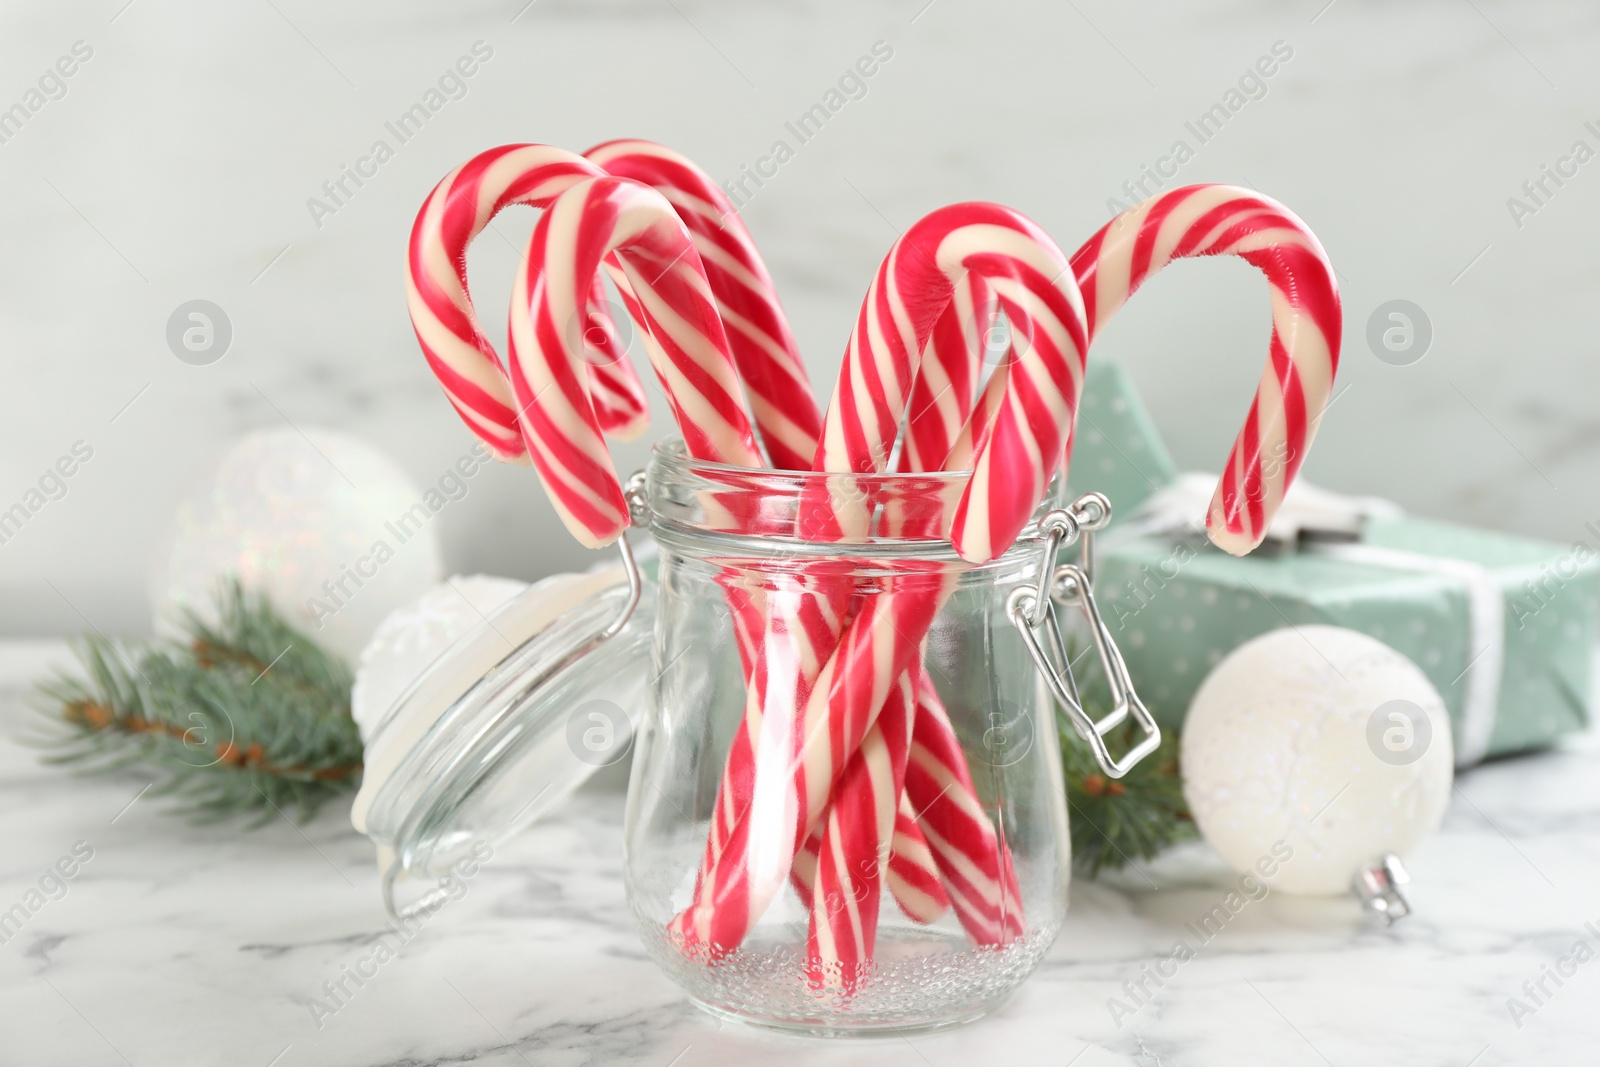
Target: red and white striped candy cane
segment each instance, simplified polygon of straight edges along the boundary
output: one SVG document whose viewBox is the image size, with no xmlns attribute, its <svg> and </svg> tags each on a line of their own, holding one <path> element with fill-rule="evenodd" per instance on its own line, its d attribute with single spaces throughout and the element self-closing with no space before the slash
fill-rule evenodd
<svg viewBox="0 0 1600 1067">
<path fill-rule="evenodd" d="M 571 533 L 589 548 L 611 543 L 629 524 L 628 507 L 594 412 L 580 340 L 566 326 L 577 312 L 607 256 L 615 256 L 653 343 L 649 347 L 654 367 L 683 432 L 689 453 L 696 458 L 748 466 L 761 464 L 737 375 L 703 267 L 685 227 L 661 193 L 626 179 L 606 177 L 581 180 L 552 201 L 534 229 L 525 263 L 516 280 L 510 319 L 510 374 L 524 439 L 549 497 Z"/>
<path fill-rule="evenodd" d="M 759 433 L 773 467 L 803 469 L 812 461 L 821 424 L 821 411 L 766 267 L 724 193 L 707 174 L 679 153 L 646 140 L 623 140 L 601 144 L 584 155 L 609 173 L 651 185 L 666 196 L 689 228 L 706 268 Z M 729 752 L 708 843 L 710 852 L 719 853 L 734 818 L 748 803 L 753 786 L 754 742 L 760 731 L 760 700 L 747 701 L 747 712 Z M 907 896 L 901 905 L 925 921 L 933 917 L 937 904 L 936 869 L 916 866 L 932 853 L 915 823 L 907 821 L 897 838 L 905 844 L 895 866 Z M 802 648 L 834 646 L 848 602 L 808 594 L 795 602 L 793 640 L 804 642 Z M 761 591 L 749 591 L 731 601 L 747 685 L 755 694 L 763 691 L 766 676 L 761 652 L 743 647 L 753 636 L 750 619 L 763 611 Z M 804 850 L 796 863 L 795 885 L 809 898 L 809 872 Z M 812 658 L 806 670 L 814 678 L 821 665 Z M 954 309 L 945 319 L 953 322 L 962 309 Z M 936 879 L 932 892 L 926 887 L 929 877 Z"/>
<path fill-rule="evenodd" d="M 913 225 L 896 243 L 875 277 L 851 339 L 814 466 L 818 470 L 865 473 L 884 469 L 917 376 L 921 355 L 936 318 L 949 306 L 956 284 L 970 272 L 980 275 L 992 288 L 1011 326 L 1014 356 L 994 373 L 1001 403 L 973 456 L 973 474 L 951 517 L 949 534 L 960 556 L 977 564 L 996 558 L 1014 541 L 1037 506 L 1060 460 L 1081 390 L 1087 336 L 1081 296 L 1065 256 L 1042 230 L 1015 211 L 993 204 L 969 203 L 940 208 Z M 817 540 L 850 541 L 865 537 L 871 516 L 869 503 L 838 495 L 828 501 L 819 496 L 801 515 L 800 535 Z"/>
<path fill-rule="evenodd" d="M 1173 191 L 1136 208 L 1103 229 L 1074 258 L 1075 273 L 1084 294 L 1091 338 L 1145 278 L 1175 257 L 1223 253 L 1239 254 L 1266 272 L 1274 287 L 1274 335 L 1268 368 L 1213 505 L 1209 516 L 1213 540 L 1234 552 L 1247 551 L 1258 542 L 1301 458 L 1331 389 L 1339 342 L 1339 305 L 1332 267 L 1315 238 L 1294 215 L 1275 202 L 1243 190 L 1215 186 Z M 996 379 L 985 392 L 970 424 L 951 452 L 950 467 L 969 463 L 982 430 L 1003 406 L 1005 381 Z M 933 792 L 945 763 L 921 750 L 908 773 L 908 795 L 919 787 Z M 953 902 L 964 920 L 975 895 L 947 882 Z M 931 830 L 928 836 L 937 853 L 950 843 Z M 987 818 L 978 810 L 971 825 L 987 826 Z"/>
<path fill-rule="evenodd" d="M 983 563 L 1007 549 L 1040 501 L 1059 458 L 1081 385 L 1086 332 L 1081 303 L 1064 255 L 1035 225 L 1013 211 L 995 205 L 966 204 L 938 210 L 913 226 L 889 254 L 875 279 L 853 334 L 815 465 L 819 470 L 866 472 L 884 470 L 934 321 L 953 299 L 956 284 L 972 273 L 986 281 L 1026 341 L 996 374 L 1004 384 L 1003 401 L 974 458 L 974 475 L 955 510 L 951 536 L 962 557 Z M 994 875 L 986 880 L 991 914 L 983 915 L 982 900 L 964 900 L 956 905 L 970 932 L 988 918 L 990 930 L 979 943 L 997 943 L 1012 936 L 1005 911 L 1018 903 L 1008 864 L 997 849 L 989 851 Z M 865 536 L 870 518 L 864 502 L 842 495 L 828 501 L 829 507 L 802 511 L 801 526 L 822 539 L 847 540 Z M 837 920 L 827 909 L 812 906 L 811 952 L 829 952 Z M 924 822 L 935 856 L 955 861 L 970 842 L 946 843 Z M 903 781 L 912 748 L 907 736 L 900 747 L 890 746 L 885 756 Z M 824 880 L 827 866 L 820 866 L 815 894 L 824 901 L 845 890 Z M 907 627 L 889 635 L 890 641 L 920 643 L 926 630 Z M 867 845 L 858 826 L 851 847 L 857 863 L 867 863 Z M 996 454 L 1009 466 L 997 480 L 992 465 Z M 821 855 L 837 848 L 825 833 Z M 1019 495 L 1009 481 L 1014 478 L 1030 495 Z M 870 959 L 870 929 L 863 953 Z M 953 764 L 965 768 L 958 751 Z"/>
<path fill-rule="evenodd" d="M 932 924 L 951 908 L 951 901 L 941 881 L 939 869 L 925 833 L 920 826 L 918 813 L 912 809 L 906 793 L 902 790 L 896 817 L 886 878 L 890 889 L 902 911 L 911 919 L 922 924 Z"/>
<path fill-rule="evenodd" d="M 540 207 L 577 180 L 609 173 L 654 185 L 670 199 L 694 235 L 720 308 L 733 330 L 729 340 L 741 369 L 750 368 L 751 380 L 783 403 L 758 403 L 755 414 L 775 464 L 800 467 L 808 465 L 821 417 L 769 276 L 743 225 L 711 178 L 684 157 L 646 141 L 617 141 L 596 147 L 588 159 L 562 149 L 536 144 L 502 146 L 479 154 L 442 180 L 425 202 L 413 227 L 408 263 L 408 301 L 419 342 L 456 410 L 499 459 L 526 462 L 526 443 L 520 440 L 510 388 L 492 343 L 482 331 L 466 285 L 466 250 L 499 211 L 516 203 Z M 647 423 L 647 398 L 622 352 L 598 277 L 587 313 L 571 326 L 590 342 L 592 397 L 603 430 L 627 441 L 642 433 Z"/>
<path fill-rule="evenodd" d="M 599 164 L 561 149 L 542 145 L 508 145 L 481 153 L 443 179 L 423 204 L 412 231 L 408 263 L 408 300 L 419 341 L 454 407 L 500 459 L 527 462 L 526 445 L 515 412 L 511 386 L 493 346 L 481 328 L 467 288 L 465 251 L 498 212 L 516 203 L 541 208 L 575 183 L 606 174 Z M 589 396 L 598 426 L 609 435 L 625 439 L 638 435 L 647 423 L 647 402 L 605 306 L 603 285 L 595 274 L 580 333 L 590 349 Z M 732 589 L 728 592 L 737 617 L 760 624 L 760 604 Z M 616 275 L 619 290 L 637 322 L 645 314 L 633 298 L 625 275 Z M 767 296 L 784 336 L 788 337 L 774 293 Z M 765 279 L 765 271 L 751 248 L 749 270 Z M 735 218 L 727 229 L 736 241 L 744 232 Z M 717 276 L 741 286 L 744 282 L 724 269 Z M 682 160 L 678 172 L 699 173 Z M 653 358 L 660 354 L 653 344 L 647 345 Z"/>
<path fill-rule="evenodd" d="M 1218 546 L 1234 554 L 1245 554 L 1259 543 L 1308 450 L 1332 390 L 1342 335 L 1341 307 L 1334 270 L 1317 238 L 1298 217 L 1277 201 L 1249 190 L 1221 185 L 1197 185 L 1160 194 L 1115 217 L 1076 252 L 1071 261 L 1083 295 L 1092 340 L 1145 280 L 1175 259 L 1234 254 L 1262 270 L 1271 285 L 1272 332 L 1266 366 L 1244 424 L 1234 444 L 1207 515 L 1208 535 Z M 970 448 L 975 434 L 967 432 L 957 448 Z"/>
<path fill-rule="evenodd" d="M 971 417 L 998 307 L 993 292 L 980 274 L 970 271 L 956 284 L 950 305 L 937 321 L 924 350 L 912 388 L 896 469 L 902 472 L 958 470 L 947 463 L 952 447 Z"/>
<path fill-rule="evenodd" d="M 1238 256 L 1264 272 L 1271 286 L 1273 328 L 1267 364 L 1208 511 L 1207 524 L 1209 539 L 1225 550 L 1239 556 L 1258 546 L 1307 452 L 1331 394 L 1341 342 L 1341 307 L 1333 268 L 1317 238 L 1297 216 L 1277 201 L 1250 190 L 1222 185 L 1198 185 L 1164 192 L 1115 217 L 1072 257 L 1093 336 L 1145 280 L 1174 259 L 1224 254 Z"/>
<path fill-rule="evenodd" d="M 514 143 L 481 153 L 447 175 L 430 193 L 414 221 L 408 248 L 407 301 L 414 329 L 425 356 L 459 415 L 499 460 L 527 463 L 527 448 L 517 424 L 512 389 L 495 348 L 482 329 L 467 287 L 466 249 L 496 214 L 513 203 L 541 207 L 576 182 L 605 173 L 575 153 L 547 145 Z M 592 345 L 589 374 L 602 427 L 625 440 L 644 431 L 648 406 L 641 384 L 624 358 L 597 277 L 582 316 L 567 325 Z"/>
<path fill-rule="evenodd" d="M 835 783 L 849 758 L 859 748 L 903 674 L 917 665 L 918 645 L 893 639 L 897 631 L 925 633 L 948 590 L 948 580 L 941 568 L 903 560 L 890 566 L 894 591 L 866 595 L 809 689 L 796 688 L 795 646 L 780 628 L 768 626 L 766 697 L 751 801 L 738 818 L 720 853 L 702 871 L 691 903 L 671 924 L 688 952 L 719 957 L 736 949 L 786 880 L 801 846 L 826 809 Z M 774 617 L 774 596 L 769 593 L 769 618 Z"/>
<path fill-rule="evenodd" d="M 592 398 L 598 422 L 606 435 L 620 441 L 633 441 L 642 436 L 649 424 L 648 397 L 628 358 L 627 348 L 610 314 L 603 284 L 596 277 L 582 334 L 589 366 Z"/>
<path fill-rule="evenodd" d="M 804 466 L 810 462 L 821 420 L 820 411 L 774 286 L 756 247 L 723 192 L 707 174 L 683 155 L 655 143 L 637 139 L 606 142 L 587 151 L 585 157 L 608 173 L 648 184 L 667 198 L 689 230 L 706 272 L 756 426 L 759 441 L 775 467 Z M 707 845 L 720 852 L 721 841 L 748 800 L 753 782 L 754 744 L 760 732 L 759 696 L 748 701 L 747 713 L 728 755 Z M 763 590 L 748 587 L 729 594 L 746 686 L 757 696 L 764 688 L 765 671 L 760 650 L 765 611 Z M 611 272 L 633 317 L 640 314 L 625 283 Z"/>
<path fill-rule="evenodd" d="M 905 761 L 900 754 L 909 749 L 916 710 L 914 670 L 902 674 L 857 750 L 848 759 L 832 792 L 832 798 L 824 818 L 813 891 L 806 963 L 807 977 L 813 987 L 832 988 L 853 995 L 870 974 L 882 894 L 890 864 L 890 852 L 903 785 Z"/>
<path fill-rule="evenodd" d="M 927 925 L 938 921 L 951 907 L 950 898 L 941 881 L 940 868 L 916 813 L 902 788 L 896 814 L 885 882 L 903 913 L 917 923 Z M 825 825 L 818 824 L 797 855 L 791 875 L 791 881 L 803 905 L 809 910 L 813 903 L 812 893 Z"/>
<path fill-rule="evenodd" d="M 615 142 L 593 150 L 600 162 L 545 145 L 509 145 L 480 153 L 443 180 L 424 203 L 412 232 L 407 289 L 414 324 L 425 353 L 458 412 L 501 459 L 527 461 L 525 442 L 515 416 L 512 389 L 493 346 L 479 324 L 467 287 L 465 257 L 468 246 L 498 212 L 518 202 L 541 208 L 574 183 L 608 173 L 606 167 L 659 182 L 695 232 L 697 248 L 718 246 L 698 236 L 706 229 L 705 206 L 690 193 L 715 184 L 688 161 L 644 142 Z M 597 275 L 581 332 L 590 349 L 589 394 L 599 426 L 610 436 L 627 439 L 641 433 L 647 422 L 647 403 L 606 307 L 602 282 Z M 708 269 L 713 293 L 769 332 L 762 342 L 789 358 L 794 344 L 764 267 L 735 215 L 717 229 L 721 242 L 737 250 L 738 263 L 728 264 L 729 253 L 717 251 L 719 267 Z M 759 593 L 728 592 L 736 615 L 760 625 Z M 802 372 L 790 391 L 812 409 L 808 426 L 820 425 L 820 414 Z M 634 321 L 644 320 L 624 274 L 612 274 Z M 780 413 L 763 430 L 768 436 L 792 433 L 797 422 Z M 807 463 L 815 442 L 815 429 L 801 443 Z M 738 337 L 748 346 L 753 342 L 752 327 Z M 645 333 L 646 349 L 657 358 L 653 340 Z M 737 745 L 729 760 L 738 761 Z"/>
<path fill-rule="evenodd" d="M 1005 841 L 1000 837 L 979 800 L 964 755 L 930 675 L 919 671 L 914 739 L 902 797 L 903 809 L 917 813 L 942 900 L 954 902 L 958 918 L 975 945 L 1006 944 L 1022 933 L 1021 899 Z M 898 470 L 960 470 L 971 462 L 971 451 L 952 456 L 956 441 L 972 421 L 977 387 L 987 353 L 993 348 L 991 333 L 999 306 L 986 282 L 971 271 L 957 284 L 950 307 L 937 323 L 921 360 L 901 445 Z M 898 831 L 890 868 L 891 885 L 898 885 L 904 876 L 895 869 L 902 850 Z M 898 524 L 903 537 L 917 532 L 889 507 L 883 521 Z M 922 858 L 922 850 L 908 843 L 908 853 Z M 964 329 L 950 329 L 958 321 Z"/>
<path fill-rule="evenodd" d="M 964 930 L 974 944 L 991 946 L 1007 944 L 1022 934 L 1024 920 L 1020 890 L 1013 869 L 1010 851 L 978 797 L 966 761 L 937 692 L 930 683 L 919 690 L 916 724 L 904 777 L 907 802 L 920 812 L 919 819 L 944 889 Z"/>
<path fill-rule="evenodd" d="M 611 174 L 646 183 L 664 194 L 689 228 L 706 269 L 761 439 L 774 468 L 807 469 L 821 425 L 820 411 L 795 340 L 762 259 L 726 195 L 707 174 L 681 154 L 643 139 L 606 142 L 587 151 L 584 156 Z"/>
</svg>

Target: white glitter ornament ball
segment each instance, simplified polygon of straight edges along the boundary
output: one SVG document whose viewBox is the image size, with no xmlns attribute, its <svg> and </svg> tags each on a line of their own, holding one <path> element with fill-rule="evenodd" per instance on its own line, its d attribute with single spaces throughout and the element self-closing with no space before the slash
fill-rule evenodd
<svg viewBox="0 0 1600 1067">
<path fill-rule="evenodd" d="M 149 587 L 158 631 L 171 633 L 185 606 L 211 618 L 215 592 L 226 575 L 236 575 L 245 588 L 265 592 L 289 621 L 351 662 L 387 613 L 414 600 L 441 578 L 442 569 L 437 522 L 448 499 L 433 489 L 426 493 L 389 458 L 363 441 L 328 431 L 287 427 L 248 434 L 197 473 L 185 493 L 153 559 Z"/>
<path fill-rule="evenodd" d="M 1448 715 L 1442 698 L 1416 664 L 1380 641 L 1350 629 L 1308 625 L 1271 632 L 1238 647 L 1211 672 L 1195 696 L 1184 723 L 1180 753 L 1185 795 L 1203 837 L 1238 871 L 1256 875 L 1275 888 L 1294 894 L 1348 893 L 1354 874 L 1390 851 L 1402 856 L 1437 828 L 1448 801 L 1453 778 L 1453 753 Z"/>
</svg>

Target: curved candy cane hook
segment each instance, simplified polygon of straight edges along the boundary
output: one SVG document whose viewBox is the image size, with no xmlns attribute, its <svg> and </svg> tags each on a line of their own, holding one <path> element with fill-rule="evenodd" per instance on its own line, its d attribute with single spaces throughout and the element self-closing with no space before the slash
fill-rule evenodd
<svg viewBox="0 0 1600 1067">
<path fill-rule="evenodd" d="M 1011 545 L 1037 506 L 1062 456 L 1080 396 L 1088 332 L 1082 298 L 1066 256 L 1043 231 L 1016 211 L 991 203 L 964 203 L 938 209 L 917 222 L 897 241 L 875 276 L 851 338 L 814 465 L 817 470 L 861 473 L 885 471 L 933 326 L 970 273 L 985 281 L 1012 325 L 1014 353 L 1008 363 L 996 369 L 991 386 L 999 400 L 973 454 L 973 474 L 950 518 L 950 536 L 962 558 L 977 563 L 995 558 Z M 802 509 L 800 535 L 818 540 L 855 541 L 868 535 L 870 504 L 847 493 Z"/>
<path fill-rule="evenodd" d="M 569 151 L 541 144 L 512 144 L 483 151 L 450 173 L 429 193 L 414 222 L 408 247 L 407 303 L 419 344 L 452 405 L 476 436 L 502 461 L 527 463 L 527 447 L 518 428 L 511 386 L 492 342 L 483 331 L 468 289 L 466 255 L 469 245 L 499 212 L 516 203 L 541 208 L 575 182 L 603 174 L 598 166 Z M 591 351 L 588 363 L 602 425 L 621 440 L 639 436 L 647 425 L 647 397 L 625 358 L 624 348 L 604 307 L 605 295 L 597 277 L 581 315 L 566 327 L 583 337 Z"/>
<path fill-rule="evenodd" d="M 1332 391 L 1341 342 L 1341 307 L 1333 268 L 1323 248 L 1307 226 L 1282 204 L 1252 191 L 1223 185 L 1201 185 L 1180 188 L 1158 195 L 1115 217 L 1072 256 L 1093 337 L 1146 279 L 1177 258 L 1228 254 L 1238 256 L 1264 272 L 1271 286 L 1272 330 L 1266 367 L 1209 508 L 1206 523 L 1210 540 L 1228 552 L 1242 556 L 1259 544 L 1307 453 Z"/>
<path fill-rule="evenodd" d="M 510 317 L 510 378 L 529 455 L 554 506 L 573 535 L 589 548 L 611 543 L 629 524 L 628 507 L 594 409 L 581 346 L 565 327 L 607 259 L 613 257 L 631 289 L 630 308 L 635 306 L 652 342 L 645 345 L 694 458 L 746 466 L 761 465 L 739 380 L 701 259 L 684 224 L 661 193 L 626 179 L 603 177 L 578 182 L 551 202 L 533 232 L 525 264 L 516 279 Z"/>
</svg>

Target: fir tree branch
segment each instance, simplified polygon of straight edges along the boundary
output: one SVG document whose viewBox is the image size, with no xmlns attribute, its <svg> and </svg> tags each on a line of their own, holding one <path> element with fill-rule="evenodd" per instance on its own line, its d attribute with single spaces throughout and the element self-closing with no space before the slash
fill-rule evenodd
<svg viewBox="0 0 1600 1067">
<path fill-rule="evenodd" d="M 36 703 L 56 729 L 42 743 L 52 750 L 46 761 L 78 765 L 91 773 L 142 765 L 162 776 L 152 794 L 174 796 L 196 821 L 213 821 L 253 814 L 260 823 L 289 805 L 307 817 L 330 798 L 357 786 L 362 768 L 362 743 L 350 713 L 351 674 L 345 664 L 277 616 L 264 596 L 244 592 L 235 583 L 219 594 L 216 624 L 188 614 L 185 639 L 124 648 L 94 636 L 78 644 L 79 674 L 57 674 L 38 683 Z"/>
</svg>

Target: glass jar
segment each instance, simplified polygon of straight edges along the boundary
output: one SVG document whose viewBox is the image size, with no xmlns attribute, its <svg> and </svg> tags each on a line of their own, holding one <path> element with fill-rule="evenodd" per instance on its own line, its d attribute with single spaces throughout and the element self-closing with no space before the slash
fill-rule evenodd
<svg viewBox="0 0 1600 1067">
<path fill-rule="evenodd" d="M 947 542 L 916 533 L 936 529 L 965 484 L 962 475 L 844 476 L 751 471 L 691 461 L 671 444 L 655 450 L 644 494 L 651 533 L 658 547 L 654 705 L 636 742 L 626 824 L 628 896 L 649 953 L 698 1003 L 714 1013 L 764 1025 L 823 1033 L 943 1026 L 976 1017 L 996 1005 L 1034 969 L 1060 929 L 1067 903 L 1071 850 L 1051 696 L 1006 611 L 1011 591 L 1034 582 L 1044 565 L 1045 543 L 1031 532 L 999 560 L 976 566 L 960 561 Z M 836 667 L 856 648 L 835 622 L 848 617 L 855 633 L 875 633 L 919 666 L 909 771 L 901 792 L 929 847 L 914 856 L 883 855 L 889 845 L 869 828 L 842 826 L 826 845 L 854 845 L 841 877 L 829 877 L 793 844 L 806 834 L 805 794 L 828 788 L 832 767 L 847 764 L 836 737 L 794 742 L 839 710 L 852 680 L 821 669 L 832 648 Z M 793 534 L 801 507 L 859 503 L 905 534 L 846 544 L 801 542 Z M 914 893 L 891 869 L 902 860 L 937 886 L 975 898 L 902 908 L 896 889 Z M 739 626 L 756 631 L 776 617 L 795 627 L 766 636 L 762 652 L 767 698 L 753 698 Z M 748 823 L 747 838 L 710 860 L 717 820 Z M 832 678 L 833 710 L 819 716 L 820 676 Z M 841 803 L 837 784 L 827 804 L 860 822 L 863 805 Z M 819 879 L 848 900 L 816 906 Z M 724 898 L 695 888 L 725 875 L 731 887 Z M 824 950 L 833 924 L 856 949 Z M 742 769 L 735 766 L 738 744 L 754 750 Z M 809 760 L 805 750 L 829 769 L 807 776 Z M 753 912 L 719 923 L 720 908 Z M 881 847 L 862 856 L 861 837 Z M 858 676 L 875 665 L 851 659 Z"/>
<path fill-rule="evenodd" d="M 1114 713 L 1091 724 L 1078 707 L 1051 601 L 1070 604 L 1090 565 L 1055 567 L 1056 552 L 1079 527 L 1053 488 L 1016 545 L 992 563 L 966 564 L 938 534 L 967 481 L 963 474 L 845 475 L 750 470 L 690 460 L 676 439 L 656 446 L 647 474 L 629 484 L 636 526 L 647 528 L 658 552 L 641 568 L 623 542 L 624 566 L 538 584 L 488 617 L 436 659 L 401 697 L 368 741 L 368 770 L 352 818 L 378 845 L 386 902 L 397 917 L 440 906 L 459 857 L 509 837 L 562 799 L 596 767 L 633 753 L 625 829 L 627 895 L 649 954 L 701 1006 L 715 1014 L 763 1026 L 826 1035 L 948 1026 L 987 1013 L 1032 972 L 1056 937 L 1066 911 L 1071 852 L 1055 715 L 1058 703 L 1115 777 L 1156 743 L 1153 721 L 1118 679 L 1126 675 L 1087 594 L 1077 598 L 1113 687 Z M 849 544 L 806 542 L 794 536 L 802 508 L 854 509 L 871 527 Z M 1119 766 L 1104 753 L 1103 732 L 1132 713 L 1152 736 Z"/>
</svg>

